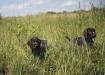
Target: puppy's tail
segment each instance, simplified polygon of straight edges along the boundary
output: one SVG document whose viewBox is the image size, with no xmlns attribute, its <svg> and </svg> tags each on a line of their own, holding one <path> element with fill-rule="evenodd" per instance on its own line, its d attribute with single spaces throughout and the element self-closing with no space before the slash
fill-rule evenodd
<svg viewBox="0 0 105 75">
<path fill-rule="evenodd" d="M 69 41 L 71 41 L 70 37 L 66 36 L 64 37 Z"/>
<path fill-rule="evenodd" d="M 71 39 L 69 36 L 65 35 L 67 33 L 63 32 L 64 37 L 65 37 L 70 43 Z"/>
</svg>

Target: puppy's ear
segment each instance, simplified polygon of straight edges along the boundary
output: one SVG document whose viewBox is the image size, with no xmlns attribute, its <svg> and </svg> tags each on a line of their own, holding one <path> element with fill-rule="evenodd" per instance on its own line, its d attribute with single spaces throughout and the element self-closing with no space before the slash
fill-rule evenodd
<svg viewBox="0 0 105 75">
<path fill-rule="evenodd" d="M 47 40 L 41 40 L 41 42 L 40 46 L 44 48 L 47 48 Z"/>
<path fill-rule="evenodd" d="M 88 38 L 88 30 L 86 28 L 83 33 L 83 36 L 86 38 Z"/>
<path fill-rule="evenodd" d="M 30 39 L 27 43 L 28 46 L 30 46 L 31 42 L 30 43 Z"/>
<path fill-rule="evenodd" d="M 33 36 L 32 38 L 28 40 L 27 45 L 30 46 L 32 45 L 32 42 L 34 38 Z"/>
</svg>

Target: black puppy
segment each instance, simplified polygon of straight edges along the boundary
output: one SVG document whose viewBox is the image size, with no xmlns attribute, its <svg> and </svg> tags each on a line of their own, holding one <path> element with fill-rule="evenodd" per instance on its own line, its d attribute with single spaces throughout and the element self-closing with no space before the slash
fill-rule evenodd
<svg viewBox="0 0 105 75">
<path fill-rule="evenodd" d="M 40 39 L 36 37 L 32 37 L 27 43 L 28 45 L 31 49 L 34 56 L 39 56 L 40 58 L 44 58 L 46 51 L 47 45 L 47 41 L 45 40 L 40 40 Z"/>
<path fill-rule="evenodd" d="M 78 45 L 79 46 L 88 45 L 86 46 L 92 47 L 94 43 L 93 39 L 97 38 L 96 37 L 96 30 L 93 28 L 89 28 L 91 27 L 87 28 L 84 30 L 84 31 L 82 36 L 80 37 L 75 38 L 73 39 L 74 43 Z M 70 38 L 67 36 L 65 36 L 67 40 L 68 39 L 70 42 Z"/>
</svg>

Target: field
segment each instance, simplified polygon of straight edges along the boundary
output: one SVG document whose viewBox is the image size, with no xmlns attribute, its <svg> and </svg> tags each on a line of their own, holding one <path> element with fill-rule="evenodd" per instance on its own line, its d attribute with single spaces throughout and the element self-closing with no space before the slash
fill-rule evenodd
<svg viewBox="0 0 105 75">
<path fill-rule="evenodd" d="M 4 18 L 0 20 L 0 72 L 1 70 L 0 75 L 2 75 L 2 70 L 6 70 L 7 71 L 7 75 L 105 75 L 105 15 L 103 11 L 104 10 L 96 10 L 98 11 L 81 12 L 73 13 L 53 14 L 41 14 L 33 16 L 33 15 L 22 17 L 12 17 Z M 65 38 L 66 35 L 72 38 L 79 36 L 81 36 L 84 29 L 88 27 L 93 27 L 96 29 L 97 35 L 95 42 L 94 47 L 90 49 L 91 48 L 82 48 L 76 47 L 66 39 Z M 43 39 L 47 40 L 48 44 L 48 47 L 45 60 L 40 60 L 38 57 L 34 58 L 29 47 L 27 46 L 27 42 L 32 36 L 36 36 L 42 39 Z"/>
</svg>

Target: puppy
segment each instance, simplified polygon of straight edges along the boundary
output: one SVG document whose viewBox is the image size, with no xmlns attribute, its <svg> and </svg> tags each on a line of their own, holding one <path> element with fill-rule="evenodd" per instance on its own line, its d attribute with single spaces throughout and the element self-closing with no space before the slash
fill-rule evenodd
<svg viewBox="0 0 105 75">
<path fill-rule="evenodd" d="M 94 43 L 94 40 L 92 40 L 96 38 L 96 30 L 93 28 L 89 28 L 91 27 L 87 28 L 83 31 L 83 35 L 81 37 L 77 37 L 73 39 L 73 42 L 79 46 L 88 45 L 86 46 L 92 47 Z M 67 36 L 64 37 L 70 41 L 71 39 Z"/>
<path fill-rule="evenodd" d="M 27 43 L 30 48 L 31 49 L 34 56 L 39 56 L 40 58 L 44 58 L 46 51 L 47 45 L 47 41 L 45 40 L 41 40 L 37 37 L 32 37 Z"/>
<path fill-rule="evenodd" d="M 94 43 L 94 39 L 96 38 L 96 30 L 93 28 L 88 28 L 84 30 L 83 35 L 84 39 L 86 42 L 88 46 L 92 47 Z"/>
</svg>

